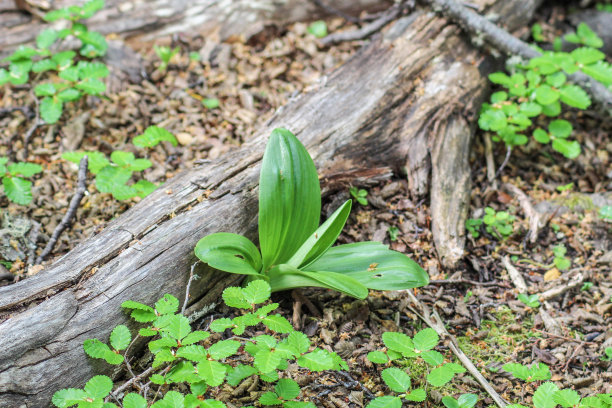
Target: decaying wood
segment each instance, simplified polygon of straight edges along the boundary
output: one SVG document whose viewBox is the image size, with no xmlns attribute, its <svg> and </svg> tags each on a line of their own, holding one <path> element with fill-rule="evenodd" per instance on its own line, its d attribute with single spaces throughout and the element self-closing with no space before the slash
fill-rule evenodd
<svg viewBox="0 0 612 408">
<path fill-rule="evenodd" d="M 258 178 L 265 142 L 272 129 L 280 126 L 290 128 L 307 147 L 323 177 L 355 170 L 387 166 L 406 170 L 415 196 L 427 193 L 429 176 L 433 161 L 432 201 L 445 200 L 432 206 L 434 223 L 446 222 L 447 213 L 462 213 L 468 194 L 466 189 L 467 153 L 462 157 L 452 149 L 468 149 L 472 135 L 468 119 L 477 112 L 485 91 L 483 75 L 487 70 L 482 58 L 459 37 L 460 29 L 431 13 L 419 12 L 398 21 L 385 33 L 311 90 L 292 100 L 246 143 L 219 160 L 180 174 L 106 227 L 100 234 L 84 242 L 42 272 L 26 280 L 0 289 L 0 406 L 47 406 L 51 394 L 60 388 L 80 386 L 92 375 L 111 372 L 107 364 L 85 358 L 81 345 L 86 338 L 107 339 L 112 327 L 128 321 L 119 304 L 130 298 L 150 305 L 166 292 L 183 299 L 194 255 L 193 248 L 201 237 L 214 232 L 230 231 L 254 238 L 256 234 Z M 204 305 L 214 302 L 225 287 L 236 282 L 239 276 L 210 271 L 200 264 L 195 271 L 201 278 L 191 284 L 192 305 L 186 310 L 193 315 Z M 455 227 L 462 225 L 453 214 L 454 227 L 438 228 L 437 233 L 462 235 Z M 459 184 L 454 192 L 441 178 L 452 173 Z"/>
<path fill-rule="evenodd" d="M 200 34 L 213 41 L 219 42 L 235 36 L 243 36 L 247 39 L 269 25 L 282 25 L 292 22 L 321 17 L 327 14 L 328 10 L 320 7 L 310 1 L 294 0 L 279 1 L 275 0 L 152 0 L 145 1 L 129 0 L 107 0 L 105 8 L 90 19 L 87 24 L 91 29 L 107 34 L 111 33 L 127 38 L 129 43 L 136 48 L 142 43 L 148 43 L 157 38 L 176 33 Z M 0 54 L 7 53 L 19 45 L 33 41 L 38 33 L 48 25 L 37 16 L 45 13 L 41 8 L 46 2 L 25 1 L 15 1 L 12 9 L 8 3 L 0 10 Z M 326 4 L 344 13 L 358 15 L 362 10 L 377 11 L 389 7 L 392 1 L 368 0 L 327 0 Z M 81 0 L 57 0 L 52 2 L 54 9 L 76 4 L 83 4 Z"/>
</svg>

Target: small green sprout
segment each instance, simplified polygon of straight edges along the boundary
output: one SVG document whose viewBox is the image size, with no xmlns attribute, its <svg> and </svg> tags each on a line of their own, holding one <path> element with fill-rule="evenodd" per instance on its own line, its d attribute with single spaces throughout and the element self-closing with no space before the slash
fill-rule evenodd
<svg viewBox="0 0 612 408">
<path fill-rule="evenodd" d="M 565 256 L 567 252 L 566 247 L 562 244 L 561 244 L 554 247 L 553 250 L 554 258 L 553 262 L 556 268 L 561 271 L 564 271 L 569 269 L 571 265 L 571 260 Z"/>
<path fill-rule="evenodd" d="M 515 217 L 504 211 L 496 212 L 492 207 L 486 207 L 483 219 L 486 231 L 499 239 L 507 239 L 512 233 Z"/>
<path fill-rule="evenodd" d="M 588 282 L 584 282 L 581 288 L 581 291 L 589 291 L 593 286 L 593 284 L 594 283 L 586 281 Z"/>
<path fill-rule="evenodd" d="M 368 193 L 367 190 L 363 189 L 359 189 L 356 187 L 350 187 L 349 191 L 350 191 L 351 196 L 360 204 L 367 207 L 368 203 L 367 197 Z"/>
<path fill-rule="evenodd" d="M 205 98 L 202 100 L 202 104 L 205 108 L 210 109 L 215 109 L 219 108 L 220 104 L 220 103 L 219 99 L 215 98 Z"/>
<path fill-rule="evenodd" d="M 162 71 L 166 71 L 169 64 L 175 55 L 176 55 L 180 52 L 180 48 L 176 47 L 172 49 L 167 46 L 160 46 L 154 45 L 154 51 L 161 60 L 158 70 Z"/>
<path fill-rule="evenodd" d="M 537 294 L 529 295 L 522 293 L 517 296 L 517 299 L 527 306 L 531 308 L 536 308 L 540 306 L 539 297 Z"/>
<path fill-rule="evenodd" d="M 322 38 L 328 35 L 328 31 L 326 22 L 324 21 L 321 20 L 311 23 L 307 29 L 308 33 L 309 33 L 313 35 L 317 38 Z"/>
<path fill-rule="evenodd" d="M 397 241 L 399 232 L 399 230 L 397 227 L 393 226 L 392 226 L 388 228 L 388 232 L 390 240 L 394 242 L 395 241 Z"/>
</svg>

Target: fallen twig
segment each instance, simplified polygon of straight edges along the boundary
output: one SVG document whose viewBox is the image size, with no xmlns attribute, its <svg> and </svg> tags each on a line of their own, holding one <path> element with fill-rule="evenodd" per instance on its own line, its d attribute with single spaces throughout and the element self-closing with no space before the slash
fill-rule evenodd
<svg viewBox="0 0 612 408">
<path fill-rule="evenodd" d="M 528 288 L 522 276 L 518 270 L 511 264 L 508 256 L 503 256 L 502 262 L 508 273 L 514 285 L 519 291 L 519 293 L 528 293 Z"/>
<path fill-rule="evenodd" d="M 550 300 L 560 295 L 581 285 L 584 281 L 584 277 L 582 273 L 578 273 L 570 278 L 568 282 L 563 284 L 558 285 L 558 286 L 541 293 L 539 296 L 540 301 L 543 302 Z"/>
<path fill-rule="evenodd" d="M 194 279 L 197 279 L 197 275 L 194 275 L 194 271 L 195 267 L 199 264 L 200 261 L 197 261 L 191 265 L 190 274 L 187 284 L 186 288 L 185 297 L 181 311 L 181 314 L 185 315 L 185 311 L 188 303 L 189 297 L 189 293 L 191 284 Z"/>
<path fill-rule="evenodd" d="M 504 53 L 530 59 L 540 56 L 541 54 L 524 42 L 499 27 L 482 16 L 452 0 L 428 0 L 434 10 L 448 17 L 459 24 L 466 30 L 480 37 Z M 582 85 L 585 89 L 592 97 L 608 114 L 612 114 L 612 93 L 602 84 L 590 77 L 580 72 L 577 72 L 568 76 L 571 81 Z"/>
<path fill-rule="evenodd" d="M 40 110 L 38 98 L 32 94 L 35 103 L 35 107 L 34 111 L 35 115 L 34 122 L 28 130 L 24 136 L 23 146 L 24 148 L 24 155 L 23 160 L 27 160 L 29 149 L 29 145 L 30 141 L 38 127 L 46 123 L 40 119 Z"/>
<path fill-rule="evenodd" d="M 360 40 L 368 37 L 381 29 L 386 25 L 397 18 L 402 12 L 404 7 L 400 4 L 394 4 L 376 20 L 360 28 L 355 30 L 330 34 L 321 40 L 322 44 L 326 45 L 330 45 L 342 42 Z"/>
<path fill-rule="evenodd" d="M 591 345 L 598 345 L 598 343 L 594 342 L 585 341 L 578 339 L 568 337 L 552 333 L 542 330 L 535 328 L 532 329 L 548 336 L 557 338 L 565 340 L 582 344 Z"/>
<path fill-rule="evenodd" d="M 487 178 L 490 183 L 493 183 L 496 177 L 494 157 L 493 154 L 492 142 L 490 137 L 487 133 L 483 132 L 483 136 L 485 148 L 485 154 L 487 169 Z"/>
<path fill-rule="evenodd" d="M 507 283 L 494 281 L 490 282 L 481 282 L 465 279 L 453 279 L 451 280 L 430 280 L 429 284 L 452 284 L 456 283 L 467 284 L 471 285 L 488 287 L 489 286 L 505 287 L 506 288 L 510 286 Z"/>
<path fill-rule="evenodd" d="M 511 146 L 507 146 L 507 149 L 505 157 L 502 163 L 499 168 L 496 172 L 494 176 L 494 179 L 498 177 L 501 173 L 508 163 L 511 155 L 512 149 L 512 147 Z"/>
<path fill-rule="evenodd" d="M 412 302 L 421 312 L 411 308 L 410 309 L 416 314 L 443 339 L 447 340 L 448 345 L 451 350 L 457 357 L 469 372 L 480 384 L 483 388 L 491 397 L 500 408 L 505 408 L 507 403 L 493 388 L 489 383 L 460 348 L 455 338 L 446 329 L 439 315 L 435 309 L 431 313 L 427 306 L 421 302 L 408 290 L 406 292 Z"/>
<path fill-rule="evenodd" d="M 529 222 L 529 231 L 528 236 L 529 240 L 532 244 L 536 242 L 540 227 L 543 225 L 542 217 L 532 204 L 529 198 L 522 190 L 510 183 L 505 183 L 504 188 L 511 193 L 518 199 L 519 203 L 525 214 Z"/>
<path fill-rule="evenodd" d="M 55 229 L 49 241 L 40 255 L 35 262 L 39 264 L 51 253 L 61 233 L 69 226 L 76 214 L 76 212 L 86 191 L 87 185 L 86 183 L 87 179 L 88 156 L 86 155 L 80 160 L 78 174 L 77 188 L 74 195 L 71 200 L 68 210 L 58 226 Z"/>
</svg>

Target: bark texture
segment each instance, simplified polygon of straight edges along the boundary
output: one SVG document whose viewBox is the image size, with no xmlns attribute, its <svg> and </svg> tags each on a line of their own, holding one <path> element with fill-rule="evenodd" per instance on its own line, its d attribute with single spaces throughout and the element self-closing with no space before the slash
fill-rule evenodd
<svg viewBox="0 0 612 408">
<path fill-rule="evenodd" d="M 179 175 L 114 221 L 98 235 L 84 242 L 40 273 L 24 281 L 0 289 L 0 407 L 48 407 L 51 394 L 61 388 L 82 386 L 92 375 L 113 371 L 107 365 L 84 357 L 82 342 L 89 337 L 106 341 L 112 327 L 128 321 L 119 304 L 128 299 L 151 304 L 166 292 L 183 299 L 190 266 L 195 260 L 192 249 L 201 236 L 220 231 L 240 233 L 252 238 L 256 236 L 258 179 L 261 160 L 268 135 L 275 127 L 287 127 L 307 146 L 322 176 L 333 179 L 335 174 L 386 166 L 406 169 L 415 198 L 431 190 L 432 214 L 436 242 L 442 259 L 456 259 L 463 246 L 463 221 L 469 193 L 468 150 L 473 134 L 469 124 L 486 92 L 486 60 L 460 37 L 460 29 L 432 13 L 417 12 L 399 21 L 316 87 L 290 101 L 248 142 L 219 160 Z M 199 306 L 215 301 L 221 291 L 240 277 L 211 271 L 201 267 L 195 272 L 202 277 L 191 285 L 192 314 Z M 527 21 L 531 15 L 526 11 L 522 21 Z"/>
<path fill-rule="evenodd" d="M 114 33 L 126 38 L 131 45 L 137 48 L 138 43 L 149 42 L 154 39 L 176 33 L 200 34 L 215 42 L 223 41 L 233 36 L 243 35 L 247 38 L 259 32 L 267 25 L 278 25 L 325 16 L 328 12 L 311 1 L 293 0 L 152 0 L 145 1 L 132 0 L 106 0 L 105 8 L 87 21 L 89 28 L 106 34 Z M 40 31 L 48 25 L 41 19 L 50 3 L 43 0 L 0 0 L 0 49 L 3 54 L 22 44 L 32 42 Z M 378 11 L 389 6 L 392 1 L 368 0 L 325 0 L 324 3 L 341 12 L 357 16 L 363 10 Z M 55 9 L 75 4 L 82 4 L 81 0 L 55 0 L 51 8 Z"/>
</svg>

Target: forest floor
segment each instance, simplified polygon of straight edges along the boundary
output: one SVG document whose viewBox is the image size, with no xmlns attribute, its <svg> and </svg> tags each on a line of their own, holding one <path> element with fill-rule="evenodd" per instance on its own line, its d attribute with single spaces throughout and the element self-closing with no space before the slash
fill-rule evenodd
<svg viewBox="0 0 612 408">
<path fill-rule="evenodd" d="M 421 301 L 438 310 L 451 335 L 488 381 L 508 401 L 529 405 L 533 389 L 499 369 L 507 362 L 531 363 L 542 362 L 549 365 L 554 379 L 561 387 L 576 389 L 582 396 L 612 392 L 612 361 L 604 356 L 606 348 L 612 348 L 612 224 L 598 215 L 597 208 L 611 204 L 612 160 L 612 121 L 591 111 L 569 112 L 566 119 L 572 122 L 584 152 L 573 162 L 536 143 L 514 150 L 502 174 L 492 182 L 487 178 L 486 151 L 481 133 L 477 136 L 471 155 L 473 185 L 470 218 L 481 218 L 486 207 L 507 212 L 515 218 L 510 235 L 504 239 L 482 229 L 478 237 L 469 236 L 465 257 L 456 270 L 447 271 L 439 264 L 433 243 L 427 201 L 409 196 L 407 182 L 398 174 L 367 190 L 368 205 L 356 204 L 339 242 L 376 240 L 410 256 L 430 273 L 431 285 L 413 291 Z M 27 207 L 15 205 L 1 195 L 2 232 L 13 231 L 2 245 L 1 285 L 14 283 L 43 269 L 32 262 L 63 216 L 77 183 L 76 166 L 60 158 L 64 151 L 91 150 L 109 154 L 115 150 L 129 151 L 154 162 L 141 176 L 158 184 L 180 171 L 218 157 L 249 138 L 254 130 L 295 94 L 310 87 L 349 58 L 362 44 L 356 41 L 322 49 L 304 24 L 295 24 L 280 32 L 270 32 L 245 44 L 241 42 L 212 46 L 201 38 L 172 40 L 181 50 L 165 72 L 155 68 L 159 61 L 152 51 L 142 57 L 147 79 L 137 85 L 111 79 L 111 91 L 103 98 L 90 97 L 68 108 L 59 124 L 39 128 L 31 142 L 29 157 L 22 157 L 23 143 L 21 136 L 32 123 L 31 110 L 4 113 L 0 120 L 0 155 L 42 164 L 45 172 L 33 182 L 33 202 Z M 303 388 L 308 399 L 324 407 L 360 407 L 388 390 L 379 377 L 380 368 L 366 360 L 367 353 L 380 348 L 383 331 L 402 331 L 410 335 L 426 327 L 410 306 L 406 292 L 374 292 L 364 301 L 321 290 L 305 290 L 301 292 L 313 305 L 305 307 L 295 323 L 319 345 L 339 353 L 351 366 L 348 377 L 333 373 L 322 375 L 289 370 Z M 139 200 L 117 201 L 111 195 L 99 193 L 91 182 L 72 227 L 62 235 L 52 255 L 56 258 L 100 231 L 106 224 Z M 429 406 L 438 406 L 443 395 L 475 392 L 486 406 L 494 403 L 467 372 L 443 388 L 428 388 Z M 131 139 L 153 123 L 176 134 L 180 146 L 160 145 L 147 152 L 132 146 Z M 530 216 L 507 184 L 515 186 L 527 195 L 544 222 L 534 243 L 529 240 Z M 5 86 L 1 91 L 0 109 L 32 105 L 32 97 L 27 90 Z M 509 272 L 514 267 L 524 279 L 530 295 L 557 291 L 539 305 L 528 305 L 517 299 L 517 282 Z M 254 398 L 244 386 L 242 395 L 221 387 L 215 397 L 237 407 Z M 294 319 L 294 296 L 280 293 L 274 297 L 289 320 Z M 334 210 L 334 204 L 351 197 L 348 189 L 325 198 L 324 214 Z M 406 366 L 417 386 L 422 385 L 423 364 Z M 502 145 L 494 145 L 493 152 L 497 164 L 503 161 L 506 151 Z M 455 358 L 445 343 L 437 348 L 451 362 Z M 203 108 L 202 99 L 218 99 L 218 108 Z M 232 315 L 230 309 L 220 306 L 214 312 L 216 317 Z M 339 18 L 327 22 L 331 31 L 344 24 Z"/>
</svg>

